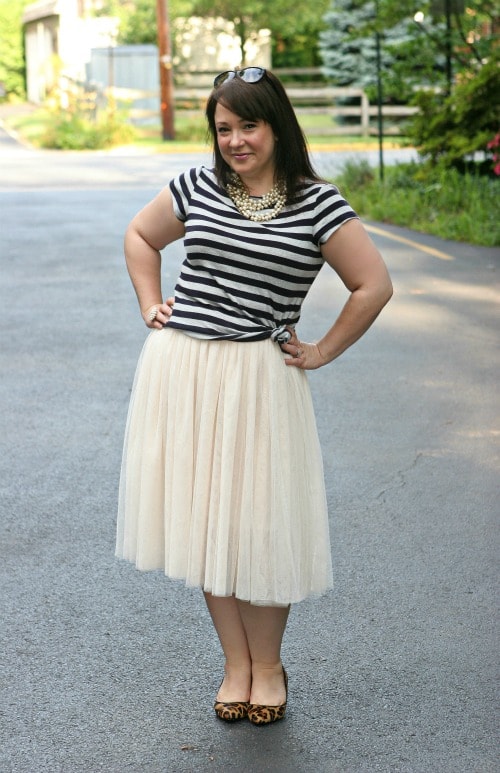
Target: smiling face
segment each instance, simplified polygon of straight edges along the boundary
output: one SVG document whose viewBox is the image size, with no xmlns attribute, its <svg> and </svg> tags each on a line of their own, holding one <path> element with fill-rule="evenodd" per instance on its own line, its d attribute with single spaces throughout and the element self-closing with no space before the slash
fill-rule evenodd
<svg viewBox="0 0 500 773">
<path fill-rule="evenodd" d="M 233 171 L 237 173 L 246 185 L 251 193 L 255 195 L 261 195 L 269 191 L 274 184 L 275 166 L 275 147 L 276 141 L 271 126 L 263 120 L 257 119 L 253 121 L 241 118 L 218 102 L 215 111 L 215 125 L 218 147 L 223 158 Z"/>
</svg>

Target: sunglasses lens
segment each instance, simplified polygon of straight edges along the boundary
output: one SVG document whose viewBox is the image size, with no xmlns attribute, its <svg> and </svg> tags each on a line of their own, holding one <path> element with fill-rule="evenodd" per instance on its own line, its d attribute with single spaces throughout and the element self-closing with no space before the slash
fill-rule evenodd
<svg viewBox="0 0 500 773">
<path fill-rule="evenodd" d="M 255 83 L 261 80 L 265 73 L 266 72 L 264 68 L 256 67 L 248 67 L 238 72 L 238 74 L 245 82 L 250 83 Z"/>
<path fill-rule="evenodd" d="M 215 77 L 214 82 L 214 87 L 216 88 L 220 85 L 227 80 L 230 80 L 237 76 L 235 71 L 226 71 L 221 73 Z"/>
<path fill-rule="evenodd" d="M 218 87 L 227 80 L 230 80 L 236 77 L 239 77 L 247 83 L 256 83 L 262 79 L 266 72 L 265 68 L 257 67 L 250 67 L 237 71 L 232 70 L 221 73 L 214 78 L 214 88 Z"/>
</svg>

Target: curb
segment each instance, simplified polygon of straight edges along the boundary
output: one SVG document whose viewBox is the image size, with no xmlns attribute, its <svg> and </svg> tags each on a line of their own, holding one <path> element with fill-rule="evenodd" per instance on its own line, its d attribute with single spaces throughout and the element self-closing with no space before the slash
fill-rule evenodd
<svg viewBox="0 0 500 773">
<path fill-rule="evenodd" d="M 0 129 L 6 133 L 9 137 L 19 145 L 26 149 L 33 150 L 37 150 L 37 148 L 22 137 L 17 131 L 13 129 L 6 123 L 4 119 L 0 118 Z"/>
</svg>

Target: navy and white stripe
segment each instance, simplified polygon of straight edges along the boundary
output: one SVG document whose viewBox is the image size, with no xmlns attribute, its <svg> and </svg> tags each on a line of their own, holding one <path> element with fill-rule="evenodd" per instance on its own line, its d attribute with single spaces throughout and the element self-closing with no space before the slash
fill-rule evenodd
<svg viewBox="0 0 500 773">
<path fill-rule="evenodd" d="M 176 216 L 185 223 L 185 258 L 175 290 L 175 305 L 168 325 L 200 338 L 251 341 L 279 336 L 285 325 L 294 326 L 298 322 L 302 303 L 323 262 L 320 247 L 342 224 L 357 216 L 334 186 L 326 183 L 309 182 L 304 184 L 295 203 L 286 207 L 275 217 L 266 222 L 254 223 L 240 214 L 224 189 L 219 186 L 212 170 L 201 166 L 183 173 L 170 182 Z"/>
</svg>

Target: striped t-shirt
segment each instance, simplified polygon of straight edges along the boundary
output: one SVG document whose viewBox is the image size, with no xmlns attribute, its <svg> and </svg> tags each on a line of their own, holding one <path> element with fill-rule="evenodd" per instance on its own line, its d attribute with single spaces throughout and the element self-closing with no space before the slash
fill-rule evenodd
<svg viewBox="0 0 500 773">
<path fill-rule="evenodd" d="M 213 170 L 201 166 L 183 173 L 170 182 L 176 216 L 185 223 L 184 245 L 186 254 L 175 290 L 175 307 L 167 325 L 199 338 L 255 341 L 271 337 L 279 341 L 286 326 L 295 326 L 299 319 L 302 302 L 324 262 L 319 248 L 344 222 L 357 216 L 332 184 L 306 181 L 300 189 L 296 202 L 287 206 L 275 217 L 266 222 L 253 222 L 240 214 L 225 190 L 218 184 Z"/>
</svg>

